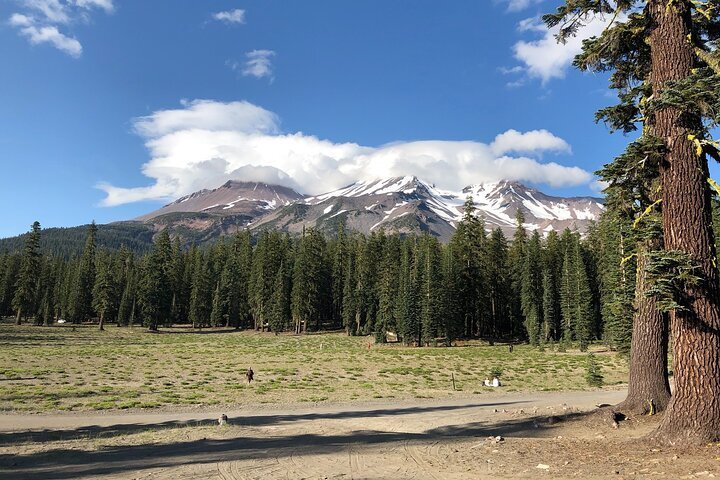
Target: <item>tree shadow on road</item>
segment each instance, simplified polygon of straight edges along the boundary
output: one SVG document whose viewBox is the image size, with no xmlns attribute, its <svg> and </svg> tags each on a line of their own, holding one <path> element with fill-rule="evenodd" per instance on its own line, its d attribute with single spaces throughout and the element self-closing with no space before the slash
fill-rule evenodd
<svg viewBox="0 0 720 480">
<path fill-rule="evenodd" d="M 444 426 L 420 432 L 392 432 L 373 430 L 354 431 L 346 434 L 332 434 L 328 435 L 308 434 L 268 437 L 239 436 L 227 439 L 207 439 L 161 444 L 116 446 L 94 450 L 58 449 L 24 455 L 0 455 L 0 478 L 9 479 L 41 478 L 46 479 L 62 479 L 90 477 L 156 468 L 178 467 L 184 465 L 259 459 L 303 455 L 329 454 L 345 450 L 354 445 L 370 446 L 382 444 L 410 443 L 420 445 L 433 442 L 459 440 L 500 435 L 510 437 L 536 438 L 549 435 L 548 430 L 554 427 L 545 416 L 534 416 L 525 418 Z M 564 420 L 576 419 L 588 414 L 584 413 L 571 413 L 563 416 Z M 398 410 L 414 414 L 427 409 L 412 408 Z M 305 419 L 326 418 L 322 414 L 302 415 Z M 143 429 L 160 428 L 169 424 L 144 425 Z M 336 418 L 345 418 L 337 414 L 331 414 Z M 355 412 L 342 412 L 349 416 Z M 290 416 L 268 416 L 272 418 Z M 373 412 L 361 412 L 366 415 Z"/>
<path fill-rule="evenodd" d="M 217 419 L 200 418 L 183 421 L 171 421 L 152 423 L 127 423 L 104 426 L 92 425 L 69 429 L 50 429 L 0 432 L 0 446 L 19 444 L 94 438 L 107 438 L 115 436 L 132 434 L 152 430 L 197 426 L 208 426 L 217 424 Z M 301 421 L 342 419 L 365 418 L 418 414 L 474 408 L 502 407 L 524 402 L 496 402 L 492 403 L 472 403 L 457 405 L 443 405 L 420 407 L 411 407 L 391 409 L 349 410 L 340 412 L 284 414 L 262 414 L 250 416 L 230 417 L 229 422 L 236 425 L 240 425 L 257 427 Z"/>
</svg>

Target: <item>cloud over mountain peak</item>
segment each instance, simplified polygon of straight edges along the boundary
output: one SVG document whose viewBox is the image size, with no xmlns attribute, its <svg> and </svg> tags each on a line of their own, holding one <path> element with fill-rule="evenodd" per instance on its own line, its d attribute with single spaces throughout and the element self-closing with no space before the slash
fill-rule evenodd
<svg viewBox="0 0 720 480">
<path fill-rule="evenodd" d="M 272 112 L 246 101 L 223 102 L 211 100 L 182 101 L 182 108 L 156 111 L 149 115 L 135 119 L 133 128 L 144 140 L 151 157 L 142 167 L 142 173 L 151 180 L 150 186 L 120 187 L 102 181 L 96 186 L 107 193 L 102 205 L 111 206 L 145 200 L 170 200 L 204 188 L 211 188 L 227 180 L 238 178 L 284 185 L 311 195 L 335 189 L 358 180 L 392 176 L 416 175 L 434 182 L 441 188 L 456 189 L 471 184 L 503 179 L 524 181 L 556 187 L 589 184 L 593 175 L 582 169 L 539 160 L 539 155 L 545 152 L 570 153 L 570 144 L 546 130 L 518 131 L 512 129 L 500 134 L 489 144 L 476 141 L 454 141 L 432 140 L 393 143 L 377 147 L 364 146 L 354 143 L 337 143 L 300 132 L 286 133 L 281 131 L 279 117 Z"/>
</svg>

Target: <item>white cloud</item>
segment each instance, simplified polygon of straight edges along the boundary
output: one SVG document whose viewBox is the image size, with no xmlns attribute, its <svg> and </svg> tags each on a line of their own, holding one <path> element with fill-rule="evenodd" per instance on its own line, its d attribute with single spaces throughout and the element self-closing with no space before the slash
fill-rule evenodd
<svg viewBox="0 0 720 480">
<path fill-rule="evenodd" d="M 46 21 L 54 24 L 63 23 L 68 23 L 70 20 L 69 6 L 57 0 L 22 0 L 21 2 L 27 9 L 36 11 L 42 15 Z"/>
<path fill-rule="evenodd" d="M 66 27 L 74 22 L 83 21 L 90 21 L 88 12 L 94 9 L 101 9 L 110 14 L 114 9 L 113 0 L 19 0 L 20 6 L 24 9 L 24 13 L 13 13 L 9 19 L 9 24 L 19 29 L 19 34 L 27 38 L 34 45 L 47 43 L 77 59 L 82 53 L 82 44 L 75 38 L 60 31 L 60 26 Z"/>
<path fill-rule="evenodd" d="M 501 155 L 512 152 L 521 153 L 529 153 L 541 151 L 552 151 L 564 153 L 571 153 L 570 145 L 564 140 L 543 129 L 522 133 L 513 129 L 509 130 L 496 136 L 494 141 L 489 145 L 494 155 Z"/>
<path fill-rule="evenodd" d="M 81 57 L 82 52 L 82 46 L 79 41 L 74 38 L 69 37 L 60 32 L 55 26 L 36 27 L 31 25 L 20 29 L 20 33 L 27 38 L 33 44 L 49 43 L 59 50 L 64 52 L 75 58 Z"/>
<path fill-rule="evenodd" d="M 601 193 L 605 191 L 604 190 L 610 186 L 610 183 L 606 181 L 598 179 L 590 183 L 590 186 L 591 190 L 597 193 Z"/>
<path fill-rule="evenodd" d="M 271 58 L 275 56 L 275 52 L 271 50 L 255 50 L 246 53 L 247 60 L 242 66 L 241 73 L 245 76 L 252 76 L 258 78 L 269 77 L 272 81 L 273 77 Z M 232 67 L 236 70 L 241 67 L 238 63 L 233 63 Z"/>
<path fill-rule="evenodd" d="M 515 58 L 522 63 L 526 74 L 534 78 L 539 78 L 544 85 L 553 78 L 563 78 L 576 55 L 581 52 L 583 40 L 599 35 L 607 26 L 611 20 L 611 17 L 590 19 L 585 26 L 580 29 L 576 35 L 568 38 L 566 43 L 559 43 L 555 37 L 559 30 L 559 25 L 551 29 L 541 28 L 539 23 L 534 24 L 527 19 L 520 22 L 518 29 L 528 31 L 544 31 L 542 38 L 531 41 L 518 41 L 513 48 Z M 624 18 L 619 18 L 615 21 L 624 21 Z"/>
<path fill-rule="evenodd" d="M 235 9 L 233 10 L 217 12 L 212 15 L 215 20 L 222 21 L 228 23 L 242 24 L 245 23 L 245 10 L 239 9 Z"/>
<path fill-rule="evenodd" d="M 428 141 L 400 142 L 377 147 L 369 147 L 351 143 L 336 143 L 301 133 L 280 133 L 279 120 L 275 114 L 253 104 L 241 101 L 226 103 L 208 100 L 183 102 L 183 108 L 158 111 L 134 121 L 135 131 L 143 137 L 151 158 L 142 168 L 143 174 L 152 180 L 149 186 L 123 188 L 104 181 L 96 186 L 107 194 L 101 204 L 111 206 L 143 200 L 169 200 L 205 188 L 214 188 L 230 178 L 287 185 L 304 193 L 317 194 L 341 187 L 357 180 L 411 174 L 435 183 L 441 188 L 458 189 L 473 183 L 506 179 L 560 186 L 587 184 L 593 177 L 581 168 L 541 162 L 533 157 L 543 152 L 570 152 L 570 147 L 565 141 L 544 130 L 523 133 L 512 130 L 499 135 L 489 144 L 471 141 Z"/>
<path fill-rule="evenodd" d="M 15 13 L 10 17 L 9 22 L 10 26 L 21 27 L 25 27 L 32 26 L 33 22 L 32 18 L 21 14 Z"/>
<path fill-rule="evenodd" d="M 134 124 L 136 132 L 144 137 L 160 137 L 185 130 L 196 129 L 208 131 L 241 131 L 245 133 L 276 133 L 278 129 L 278 119 L 275 114 L 245 101 L 224 103 L 206 100 L 181 101 L 184 108 L 171 110 L 163 110 L 155 112 L 151 115 L 137 118 Z"/>
<path fill-rule="evenodd" d="M 547 29 L 546 25 L 543 23 L 541 18 L 537 17 L 532 17 L 521 20 L 519 23 L 518 21 L 517 30 L 520 32 L 534 31 L 539 32 L 545 32 Z"/>
<path fill-rule="evenodd" d="M 74 4 L 81 8 L 89 9 L 94 8 L 100 8 L 104 10 L 109 13 L 114 11 L 113 0 L 74 0 Z"/>
<path fill-rule="evenodd" d="M 533 5 L 541 3 L 544 0 L 501 0 L 505 3 L 507 3 L 507 8 L 508 12 L 518 12 L 526 9 Z"/>
<path fill-rule="evenodd" d="M 502 74 L 507 75 L 515 74 L 524 72 L 524 68 L 522 66 L 518 65 L 517 66 L 509 67 L 499 67 L 499 69 L 498 69 Z"/>
</svg>

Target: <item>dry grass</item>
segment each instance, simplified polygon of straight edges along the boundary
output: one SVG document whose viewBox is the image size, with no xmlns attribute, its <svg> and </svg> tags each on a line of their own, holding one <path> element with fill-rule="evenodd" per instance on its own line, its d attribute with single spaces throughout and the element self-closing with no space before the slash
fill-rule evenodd
<svg viewBox="0 0 720 480">
<path fill-rule="evenodd" d="M 369 345 L 369 338 L 329 334 L 300 336 L 261 334 L 254 332 L 210 332 L 196 333 L 183 329 L 166 330 L 158 334 L 148 334 L 146 330 L 110 327 L 103 333 L 91 327 L 19 327 L 3 322 L 0 326 L 0 411 L 41 411 L 145 408 L 178 405 L 226 405 L 361 400 L 376 398 L 435 398 L 484 393 L 492 390 L 481 385 L 494 369 L 501 370 L 504 391 L 573 390 L 588 388 L 584 379 L 586 355 L 575 350 L 559 353 L 548 347 L 543 350 L 526 346 L 516 346 L 512 354 L 505 345 L 490 346 L 479 341 L 453 347 L 409 348 L 398 345 Z M 595 351 L 607 385 L 626 382 L 627 361 L 598 347 Z M 248 366 L 254 368 L 256 381 L 248 386 L 244 374 Z M 455 377 L 457 391 L 452 389 L 451 374 Z"/>
</svg>

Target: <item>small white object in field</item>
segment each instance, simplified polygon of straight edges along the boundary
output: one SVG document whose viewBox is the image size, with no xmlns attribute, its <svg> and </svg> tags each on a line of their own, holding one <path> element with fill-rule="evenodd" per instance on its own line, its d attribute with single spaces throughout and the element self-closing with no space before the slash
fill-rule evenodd
<svg viewBox="0 0 720 480">
<path fill-rule="evenodd" d="M 218 422 L 218 424 L 221 426 L 226 425 L 228 422 L 228 417 L 224 414 L 223 414 L 219 417 Z"/>
<path fill-rule="evenodd" d="M 546 464 L 538 464 L 536 468 L 541 469 L 542 469 L 546 470 L 550 468 L 550 466 Z"/>
</svg>

